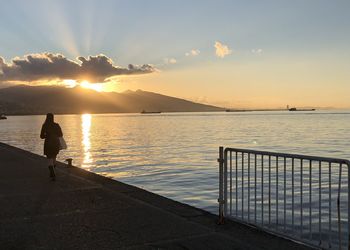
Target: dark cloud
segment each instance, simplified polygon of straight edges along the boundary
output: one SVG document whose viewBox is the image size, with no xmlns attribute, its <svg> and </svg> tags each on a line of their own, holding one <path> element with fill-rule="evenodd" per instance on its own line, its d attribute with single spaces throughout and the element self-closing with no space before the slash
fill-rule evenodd
<svg viewBox="0 0 350 250">
<path fill-rule="evenodd" d="M 19 81 L 25 81 L 29 82 L 42 80 L 61 79 L 87 80 L 91 82 L 104 82 L 108 78 L 115 76 L 122 75 L 144 74 L 154 72 L 155 68 L 151 65 L 145 64 L 141 66 L 130 64 L 125 68 L 113 65 L 113 61 L 105 55 L 90 56 L 86 58 L 81 56 L 76 59 L 80 62 L 73 61 L 60 54 L 43 53 L 41 54 L 33 54 L 27 55 L 22 58 L 13 58 L 11 63 L 6 63 L 4 59 L 0 57 L 0 82 Z"/>
</svg>

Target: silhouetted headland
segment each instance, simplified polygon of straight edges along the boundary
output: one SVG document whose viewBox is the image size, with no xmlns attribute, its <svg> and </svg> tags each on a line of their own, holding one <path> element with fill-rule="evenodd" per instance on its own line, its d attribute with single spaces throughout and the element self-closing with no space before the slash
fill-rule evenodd
<svg viewBox="0 0 350 250">
<path fill-rule="evenodd" d="M 224 108 L 203 104 L 197 103 L 182 99 L 150 92 L 140 90 L 134 91 L 126 91 L 122 93 L 112 92 L 99 92 L 79 87 L 69 88 L 54 86 L 38 86 L 18 85 L 12 87 L 0 89 L 0 112 L 10 115 L 20 115 L 43 114 L 51 112 L 57 114 L 105 113 L 138 113 L 142 110 L 151 111 L 174 112 L 200 112 L 223 111 Z"/>
</svg>

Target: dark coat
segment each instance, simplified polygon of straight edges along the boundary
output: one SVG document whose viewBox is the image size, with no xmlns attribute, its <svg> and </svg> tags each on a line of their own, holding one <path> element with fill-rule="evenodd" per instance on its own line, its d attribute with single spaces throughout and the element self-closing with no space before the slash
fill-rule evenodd
<svg viewBox="0 0 350 250">
<path fill-rule="evenodd" d="M 40 138 L 45 139 L 44 146 L 44 155 L 46 155 L 48 159 L 49 158 L 55 158 L 59 152 L 60 148 L 59 141 L 59 137 L 62 137 L 63 135 L 62 131 L 58 123 L 44 123 L 41 130 Z"/>
</svg>

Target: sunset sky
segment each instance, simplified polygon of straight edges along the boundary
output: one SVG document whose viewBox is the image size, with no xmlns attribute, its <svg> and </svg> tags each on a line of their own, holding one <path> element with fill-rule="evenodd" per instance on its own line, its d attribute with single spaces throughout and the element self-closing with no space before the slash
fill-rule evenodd
<svg viewBox="0 0 350 250">
<path fill-rule="evenodd" d="M 2 0 L 0 10 L 0 87 L 16 84 L 60 84 L 70 86 L 78 84 L 101 91 L 119 91 L 141 89 L 192 100 L 227 107 L 267 107 L 304 106 L 350 108 L 350 0 L 255 0 L 247 1 L 229 0 L 225 1 L 183 0 L 174 1 L 164 0 L 137 0 L 129 1 L 89 0 L 61 1 L 41 0 Z"/>
</svg>

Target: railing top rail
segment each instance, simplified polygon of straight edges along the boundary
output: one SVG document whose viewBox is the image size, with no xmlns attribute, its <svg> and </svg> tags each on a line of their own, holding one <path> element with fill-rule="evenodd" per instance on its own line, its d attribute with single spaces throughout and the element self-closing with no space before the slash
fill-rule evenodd
<svg viewBox="0 0 350 250">
<path fill-rule="evenodd" d="M 230 151 L 238 152 L 243 153 L 249 153 L 259 155 L 265 155 L 269 156 L 282 157 L 307 160 L 315 161 L 328 162 L 341 164 L 345 164 L 350 167 L 350 161 L 345 159 L 335 158 L 323 157 L 306 155 L 296 154 L 281 153 L 265 151 L 254 150 L 237 148 L 231 148 L 227 147 L 229 148 L 225 148 L 225 154 Z"/>
</svg>

